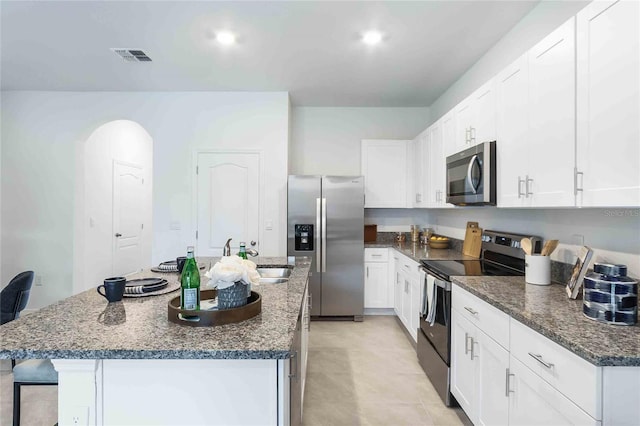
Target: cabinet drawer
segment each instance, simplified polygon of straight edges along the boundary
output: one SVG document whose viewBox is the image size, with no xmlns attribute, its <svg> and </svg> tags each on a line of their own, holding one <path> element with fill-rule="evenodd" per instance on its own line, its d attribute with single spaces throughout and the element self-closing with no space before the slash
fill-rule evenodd
<svg viewBox="0 0 640 426">
<path fill-rule="evenodd" d="M 412 279 L 418 279 L 420 271 L 420 264 L 416 262 L 408 257 L 400 253 L 399 260 L 399 266 L 402 271 L 411 276 Z"/>
<path fill-rule="evenodd" d="M 600 406 L 601 396 L 601 369 L 583 359 L 519 322 L 513 319 L 510 323 L 511 345 L 511 354 L 539 376 L 597 420 L 602 419 Z"/>
<path fill-rule="evenodd" d="M 365 262 L 388 262 L 388 256 L 389 248 L 365 248 Z"/>
<path fill-rule="evenodd" d="M 509 348 L 509 328 L 510 316 L 487 303 L 458 286 L 454 284 L 452 287 L 452 308 L 455 309 L 481 330 L 505 348 Z"/>
</svg>

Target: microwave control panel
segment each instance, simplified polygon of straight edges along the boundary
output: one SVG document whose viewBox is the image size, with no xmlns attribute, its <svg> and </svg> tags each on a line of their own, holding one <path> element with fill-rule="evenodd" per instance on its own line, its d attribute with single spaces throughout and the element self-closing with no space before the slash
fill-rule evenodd
<svg viewBox="0 0 640 426">
<path fill-rule="evenodd" d="M 295 224 L 295 251 L 314 251 L 314 224 Z"/>
</svg>

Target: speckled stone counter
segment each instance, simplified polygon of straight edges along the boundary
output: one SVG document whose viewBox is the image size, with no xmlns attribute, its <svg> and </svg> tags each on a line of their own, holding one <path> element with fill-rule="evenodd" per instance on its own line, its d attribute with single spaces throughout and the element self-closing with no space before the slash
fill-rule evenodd
<svg viewBox="0 0 640 426">
<path fill-rule="evenodd" d="M 95 359 L 284 359 L 290 356 L 289 349 L 293 341 L 295 327 L 300 310 L 309 272 L 310 258 L 298 257 L 288 283 L 276 284 L 262 284 L 252 289 L 262 295 L 262 312 L 258 316 L 239 323 L 213 327 L 195 327 L 183 326 L 167 321 L 167 302 L 179 295 L 179 291 L 157 296 L 137 298 L 125 298 L 120 302 L 109 304 L 94 288 L 46 307 L 0 327 L 0 358 Z M 287 257 L 271 258 L 252 258 L 258 265 L 287 265 Z M 162 276 L 169 280 L 178 280 L 178 274 L 144 272 L 128 278 Z M 217 258 L 197 258 L 208 268 Z M 202 275 L 202 289 L 208 279 Z"/>
<path fill-rule="evenodd" d="M 526 284 L 523 277 L 474 277 L 452 277 L 453 282 L 506 313 L 512 317 L 597 366 L 640 366 L 640 326 L 621 326 L 604 324 L 590 320 L 582 314 L 582 300 L 572 300 L 567 298 L 564 285 L 537 286 Z"/>
<path fill-rule="evenodd" d="M 392 248 L 404 255 L 411 258 L 417 262 L 428 259 L 433 260 L 472 260 L 475 258 L 463 255 L 461 252 L 450 249 L 433 249 L 428 246 L 409 242 L 399 243 L 373 242 L 373 243 L 364 243 L 365 250 L 367 248 Z"/>
</svg>

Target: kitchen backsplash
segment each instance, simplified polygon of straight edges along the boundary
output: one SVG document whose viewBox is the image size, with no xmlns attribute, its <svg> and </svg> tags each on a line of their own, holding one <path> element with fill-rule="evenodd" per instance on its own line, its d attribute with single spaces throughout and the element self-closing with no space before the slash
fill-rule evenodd
<svg viewBox="0 0 640 426">
<path fill-rule="evenodd" d="M 554 282 L 564 284 L 568 282 L 573 270 L 573 265 L 557 261 L 551 260 L 551 280 Z M 378 232 L 376 242 L 383 243 L 393 244 L 397 242 L 398 232 Z M 464 241 L 456 238 L 449 237 L 450 241 L 450 249 L 457 252 L 462 252 Z M 405 242 L 411 242 L 411 232 L 403 232 L 401 233 L 405 238 Z"/>
</svg>

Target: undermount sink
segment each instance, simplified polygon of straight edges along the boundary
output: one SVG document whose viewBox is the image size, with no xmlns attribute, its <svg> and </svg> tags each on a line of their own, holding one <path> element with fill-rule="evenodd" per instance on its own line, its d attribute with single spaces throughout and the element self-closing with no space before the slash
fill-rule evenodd
<svg viewBox="0 0 640 426">
<path fill-rule="evenodd" d="M 256 269 L 259 274 L 261 278 L 261 281 L 266 278 L 278 278 L 286 280 L 291 274 L 291 269 L 287 268 L 278 268 L 259 267 Z"/>
<path fill-rule="evenodd" d="M 289 279 L 285 278 L 281 278 L 263 277 L 265 278 L 260 278 L 260 283 L 272 284 L 287 283 Z"/>
</svg>

